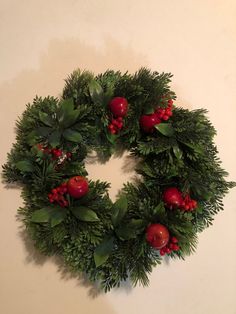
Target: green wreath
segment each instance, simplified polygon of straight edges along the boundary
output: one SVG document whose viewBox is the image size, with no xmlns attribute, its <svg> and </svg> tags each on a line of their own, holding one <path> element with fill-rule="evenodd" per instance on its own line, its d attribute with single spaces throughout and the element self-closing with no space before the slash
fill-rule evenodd
<svg viewBox="0 0 236 314">
<path fill-rule="evenodd" d="M 161 263 L 163 255 L 182 259 L 194 251 L 197 244 L 197 233 L 202 231 L 212 223 L 214 215 L 223 208 L 222 198 L 235 184 L 224 179 L 227 174 L 221 167 L 213 140 L 216 131 L 205 115 L 206 111 L 202 109 L 191 111 L 173 106 L 175 95 L 170 89 L 171 74 L 152 72 L 142 67 L 135 75 L 111 71 L 107 71 L 95 77 L 92 73 L 77 71 L 67 78 L 61 99 L 50 97 L 34 99 L 33 104 L 29 104 L 21 119 L 17 123 L 17 137 L 3 170 L 5 181 L 9 183 L 16 182 L 23 184 L 24 207 L 19 209 L 19 214 L 36 246 L 43 254 L 62 256 L 66 266 L 72 271 L 85 273 L 92 282 L 99 282 L 105 292 L 118 285 L 129 278 L 134 286 L 138 283 L 148 285 L 148 276 L 154 266 Z M 140 159 L 136 171 L 142 176 L 138 182 L 125 184 L 114 204 L 110 199 L 108 193 L 109 183 L 86 179 L 85 159 L 89 152 L 95 151 L 101 160 L 107 160 L 115 152 L 122 152 L 126 150 Z"/>
</svg>

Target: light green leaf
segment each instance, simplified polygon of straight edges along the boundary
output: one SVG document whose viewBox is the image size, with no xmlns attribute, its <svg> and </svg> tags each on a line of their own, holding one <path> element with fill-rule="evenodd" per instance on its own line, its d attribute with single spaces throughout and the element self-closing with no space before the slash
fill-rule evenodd
<svg viewBox="0 0 236 314">
<path fill-rule="evenodd" d="M 115 230 L 116 233 L 118 237 L 122 240 L 127 240 L 138 237 L 136 236 L 141 233 L 145 227 L 145 223 L 144 220 L 140 219 L 131 219 L 130 222 L 125 225 L 120 226 L 119 228 Z"/>
<path fill-rule="evenodd" d="M 89 92 L 92 99 L 94 103 L 103 104 L 104 100 L 104 93 L 103 89 L 99 83 L 97 81 L 93 80 L 88 84 L 89 90 Z"/>
<path fill-rule="evenodd" d="M 18 161 L 15 165 L 17 169 L 23 172 L 32 172 L 34 171 L 34 167 L 31 161 L 27 160 L 21 160 L 23 161 Z"/>
<path fill-rule="evenodd" d="M 83 206 L 81 206 L 77 207 L 71 208 L 72 213 L 76 216 L 79 220 L 87 222 L 94 222 L 99 221 L 99 219 L 96 213 L 92 210 L 88 208 Z"/>
<path fill-rule="evenodd" d="M 174 130 L 171 124 L 167 123 L 162 123 L 155 125 L 155 128 L 162 134 L 169 137 L 173 136 L 174 132 Z"/>
<path fill-rule="evenodd" d="M 76 123 L 79 116 L 80 112 L 77 108 L 76 110 L 74 110 L 68 113 L 68 115 L 64 117 L 64 120 L 59 124 L 65 128 L 67 128 L 71 126 Z"/>
<path fill-rule="evenodd" d="M 66 99 L 60 102 L 59 107 L 57 113 L 57 117 L 59 124 L 62 124 L 67 118 L 69 116 L 73 115 L 74 107 L 74 103 L 73 98 L 68 98 L 70 99 Z"/>
<path fill-rule="evenodd" d="M 36 131 L 37 130 L 35 130 L 31 131 L 26 137 L 26 140 L 29 145 L 33 145 L 37 143 L 38 143 L 38 135 Z"/>
<path fill-rule="evenodd" d="M 61 132 L 58 130 L 53 131 L 49 136 L 48 139 L 49 144 L 53 147 L 55 147 L 59 145 L 60 144 L 61 136 Z"/>
<path fill-rule="evenodd" d="M 80 133 L 77 131 L 70 129 L 66 129 L 63 133 L 63 137 L 67 140 L 71 141 L 72 142 L 80 143 L 82 141 L 82 137 Z"/>
<path fill-rule="evenodd" d="M 128 208 L 128 204 L 126 196 L 123 195 L 114 203 L 112 211 L 112 222 L 114 226 L 118 225 L 121 221 L 125 215 L 126 213 Z"/>
<path fill-rule="evenodd" d="M 53 227 L 61 223 L 65 218 L 67 213 L 66 210 L 58 207 L 54 209 L 53 209 L 50 214 L 50 219 L 51 227 Z"/>
<path fill-rule="evenodd" d="M 94 252 L 94 259 L 96 267 L 98 267 L 105 263 L 109 257 L 114 247 L 114 238 L 112 237 L 107 237 L 98 245 Z"/>
<path fill-rule="evenodd" d="M 154 110 L 153 106 L 148 106 L 150 107 L 145 108 L 144 113 L 146 115 L 153 114 L 155 112 L 155 108 Z"/>
<path fill-rule="evenodd" d="M 31 219 L 32 222 L 40 223 L 44 223 L 49 221 L 50 219 L 50 212 L 51 208 L 45 208 L 43 209 L 37 210 L 33 212 Z"/>
<path fill-rule="evenodd" d="M 153 215 L 157 216 L 160 219 L 162 219 L 166 217 L 166 211 L 164 205 L 164 203 L 162 202 L 158 204 L 153 210 Z"/>
<path fill-rule="evenodd" d="M 111 144 L 114 144 L 118 136 L 116 134 L 112 134 L 108 132 L 106 134 L 107 138 Z"/>
<path fill-rule="evenodd" d="M 176 146 L 173 146 L 173 150 L 174 154 L 176 157 L 176 158 L 180 160 L 181 159 L 183 154 L 182 155 L 182 150 L 180 149 L 178 145 L 174 145 Z"/>
<path fill-rule="evenodd" d="M 52 118 L 46 113 L 44 112 L 39 112 L 39 118 L 42 123 L 48 126 L 52 126 L 53 122 Z"/>
</svg>

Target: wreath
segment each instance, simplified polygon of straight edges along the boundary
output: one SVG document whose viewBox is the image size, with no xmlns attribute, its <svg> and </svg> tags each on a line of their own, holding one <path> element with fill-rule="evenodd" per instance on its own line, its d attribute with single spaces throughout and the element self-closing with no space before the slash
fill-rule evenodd
<svg viewBox="0 0 236 314">
<path fill-rule="evenodd" d="M 67 268 L 75 273 L 85 273 L 91 282 L 98 282 L 106 292 L 129 278 L 134 286 L 138 283 L 148 286 L 148 275 L 156 265 L 161 263 L 164 255 L 181 259 L 195 251 L 197 244 L 197 234 L 213 223 L 214 215 L 223 209 L 222 198 L 235 184 L 224 179 L 227 174 L 221 167 L 213 139 L 216 131 L 205 115 L 207 110 L 202 109 L 190 111 L 186 109 L 176 107 L 173 103 L 176 97 L 169 87 L 172 75 L 168 73 L 159 73 L 143 68 L 134 74 L 109 71 L 96 76 L 87 71 L 76 70 L 67 78 L 61 98 L 48 97 L 44 98 L 36 97 L 17 122 L 17 132 L 16 141 L 3 168 L 3 176 L 7 183 L 17 182 L 23 185 L 22 194 L 25 206 L 19 209 L 20 216 L 37 249 L 46 255 L 58 255 L 62 257 Z M 105 182 L 88 180 L 85 164 L 86 157 L 94 150 L 101 161 L 106 161 L 115 153 L 129 151 L 131 156 L 139 159 L 136 170 L 139 175 L 138 181 L 125 184 L 114 204 L 108 194 L 109 183 Z"/>
</svg>

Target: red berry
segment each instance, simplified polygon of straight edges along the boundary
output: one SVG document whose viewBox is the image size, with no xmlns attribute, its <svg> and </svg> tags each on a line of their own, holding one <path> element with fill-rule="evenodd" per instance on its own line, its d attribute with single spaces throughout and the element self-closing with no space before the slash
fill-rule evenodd
<svg viewBox="0 0 236 314">
<path fill-rule="evenodd" d="M 169 246 L 170 249 L 173 250 L 174 244 L 172 243 L 170 243 Z"/>
<path fill-rule="evenodd" d="M 176 251 L 178 251 L 179 250 L 179 246 L 176 244 L 174 244 L 173 250 Z"/>
<path fill-rule="evenodd" d="M 168 254 L 172 253 L 171 252 L 170 248 L 166 248 L 166 253 Z"/>
<path fill-rule="evenodd" d="M 114 97 L 109 104 L 109 107 L 114 117 L 122 117 L 126 116 L 128 109 L 128 103 L 126 98 L 122 97 Z"/>
<path fill-rule="evenodd" d="M 182 195 L 180 191 L 177 188 L 173 187 L 169 187 L 171 188 L 167 188 L 163 193 L 163 200 L 167 207 L 171 209 L 181 207 L 181 206 L 183 203 Z"/>
<path fill-rule="evenodd" d="M 52 193 L 56 194 L 57 193 L 57 189 L 55 187 L 52 191 Z"/>
<path fill-rule="evenodd" d="M 67 187 L 69 195 L 75 198 L 80 198 L 86 194 L 87 194 L 89 190 L 89 186 L 87 181 L 84 177 L 80 176 L 77 176 L 70 178 L 67 184 Z"/>
<path fill-rule="evenodd" d="M 169 119 L 169 116 L 165 114 L 165 115 L 161 118 L 165 121 Z"/>
<path fill-rule="evenodd" d="M 163 256 L 165 255 L 165 253 L 163 249 L 160 250 L 160 255 Z"/>
<path fill-rule="evenodd" d="M 149 225 L 146 231 L 146 239 L 152 247 L 156 248 L 157 249 L 162 249 L 162 247 L 164 251 L 164 248 L 169 241 L 169 233 L 168 229 L 164 226 L 158 223 Z"/>
<path fill-rule="evenodd" d="M 168 101 L 168 106 L 172 106 L 173 105 L 173 101 L 174 100 L 170 99 Z"/>
<path fill-rule="evenodd" d="M 122 117 L 118 117 L 117 119 L 120 123 L 121 121 L 122 123 L 123 119 Z"/>
<path fill-rule="evenodd" d="M 66 155 L 67 158 L 71 158 L 72 157 L 72 153 L 71 152 L 67 152 Z"/>
<path fill-rule="evenodd" d="M 172 237 L 171 240 L 171 242 L 175 244 L 178 243 L 178 239 L 176 237 Z"/>
<path fill-rule="evenodd" d="M 153 127 L 161 122 L 157 114 L 155 112 L 154 114 L 146 115 L 142 115 L 140 119 L 140 125 L 142 129 L 145 133 L 152 133 L 154 130 L 155 128 Z"/>
</svg>

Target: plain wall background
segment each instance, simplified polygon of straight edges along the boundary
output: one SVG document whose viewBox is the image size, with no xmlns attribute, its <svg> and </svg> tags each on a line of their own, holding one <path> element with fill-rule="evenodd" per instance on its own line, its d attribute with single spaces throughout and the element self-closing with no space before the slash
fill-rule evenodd
<svg viewBox="0 0 236 314">
<path fill-rule="evenodd" d="M 236 132 L 235 114 L 236 82 L 236 2 L 232 0 L 148 0 L 122 0 L 118 1 L 106 0 L 47 0 L 42 1 L 30 0 L 0 0 L 0 105 L 1 165 L 6 161 L 6 155 L 15 139 L 14 128 L 15 121 L 35 95 L 59 95 L 64 84 L 63 79 L 74 69 L 78 67 L 96 72 L 104 71 L 108 68 L 134 72 L 141 66 L 147 66 L 154 70 L 170 72 L 174 74 L 172 87 L 176 92 L 178 97 L 177 104 L 192 109 L 203 107 L 209 109 L 209 116 L 218 131 L 216 141 L 224 167 L 230 174 L 229 179 L 236 180 L 235 158 L 236 154 L 235 138 Z M 184 261 L 170 261 L 155 269 L 150 277 L 150 286 L 145 289 L 140 287 L 130 290 L 127 286 L 105 295 L 91 296 L 90 287 L 58 271 L 57 263 L 52 259 L 42 259 L 25 239 L 16 216 L 16 210 L 22 203 L 19 189 L 6 189 L 1 184 L 0 233 L 0 313 L 5 314 L 78 314 L 132 314 L 153 313 L 166 314 L 236 314 L 236 213 L 235 209 L 236 197 L 236 189 L 232 190 L 224 200 L 225 208 L 216 218 L 213 226 L 200 235 L 197 253 Z M 125 175 L 122 169 L 125 159 L 110 161 L 105 170 L 97 166 L 89 166 L 90 178 L 108 179 L 112 183 L 111 194 L 113 198 L 118 190 L 131 174 Z"/>
</svg>

